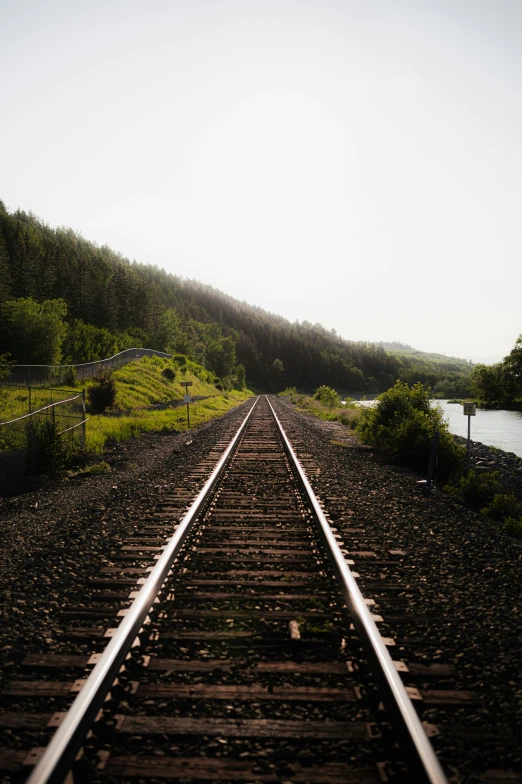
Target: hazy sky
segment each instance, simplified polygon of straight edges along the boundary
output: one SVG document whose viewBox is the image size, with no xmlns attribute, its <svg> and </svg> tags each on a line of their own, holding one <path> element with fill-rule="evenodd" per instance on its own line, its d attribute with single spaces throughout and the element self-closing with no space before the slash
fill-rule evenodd
<svg viewBox="0 0 522 784">
<path fill-rule="evenodd" d="M 295 0 L 88 1 L 0 0 L 0 197 L 9 209 L 30 210 L 51 226 L 70 226 L 88 239 L 109 246 L 127 256 L 212 285 L 233 296 L 293 319 L 319 322 L 352 340 L 400 340 L 419 348 L 480 360 L 497 359 L 509 352 L 522 328 L 522 0 Z"/>
</svg>

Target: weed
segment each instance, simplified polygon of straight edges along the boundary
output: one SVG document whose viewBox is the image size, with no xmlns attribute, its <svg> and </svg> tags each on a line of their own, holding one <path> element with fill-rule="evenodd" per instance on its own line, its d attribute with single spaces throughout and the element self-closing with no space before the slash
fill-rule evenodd
<svg viewBox="0 0 522 784">
<path fill-rule="evenodd" d="M 522 517 L 514 518 L 516 517 L 507 517 L 504 522 L 503 529 L 510 534 L 518 537 L 522 537 Z"/>
<path fill-rule="evenodd" d="M 93 475 L 99 475 L 107 473 L 111 471 L 111 467 L 108 463 L 104 461 L 99 462 L 87 467 L 84 472 Z"/>
</svg>

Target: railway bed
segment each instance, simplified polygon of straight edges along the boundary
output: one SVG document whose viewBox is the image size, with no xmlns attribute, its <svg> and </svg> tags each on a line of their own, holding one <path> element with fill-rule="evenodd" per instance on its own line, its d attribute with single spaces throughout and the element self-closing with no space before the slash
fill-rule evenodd
<svg viewBox="0 0 522 784">
<path fill-rule="evenodd" d="M 116 684 L 112 685 L 74 767 L 78 780 L 286 781 L 315 782 L 421 781 L 420 774 L 405 772 L 406 751 L 397 744 L 394 713 L 384 711 L 378 681 L 346 609 L 317 520 L 281 439 L 267 402 L 261 398 L 216 489 L 205 501 L 136 637 Z M 134 522 L 134 530 L 89 581 L 89 593 L 81 603 L 62 608 L 63 633 L 51 652 L 27 655 L 3 692 L 0 728 L 7 780 L 23 780 L 44 749 L 76 693 L 83 691 L 88 673 L 93 670 L 150 573 L 185 514 L 195 492 L 220 459 L 229 439 L 223 438 L 193 473 L 192 491 L 185 485 L 168 490 L 148 517 Z M 342 537 L 337 528 L 345 505 L 341 496 L 331 500 L 331 528 L 346 561 L 365 586 L 366 605 L 377 622 L 398 670 L 436 748 L 450 736 L 474 742 L 466 719 L 477 711 L 478 695 L 461 688 L 455 667 L 423 654 L 423 661 L 404 662 L 405 652 L 426 648 L 431 618 L 408 612 L 408 599 L 421 590 L 415 580 L 404 581 L 406 551 L 392 546 L 384 548 L 357 526 L 344 526 Z M 305 453 L 300 460 L 311 476 L 318 475 L 312 457 Z M 475 730 L 477 749 L 485 730 Z M 460 775 L 454 766 L 447 765 L 448 776 Z M 446 729 L 441 733 L 436 721 L 441 719 Z"/>
</svg>

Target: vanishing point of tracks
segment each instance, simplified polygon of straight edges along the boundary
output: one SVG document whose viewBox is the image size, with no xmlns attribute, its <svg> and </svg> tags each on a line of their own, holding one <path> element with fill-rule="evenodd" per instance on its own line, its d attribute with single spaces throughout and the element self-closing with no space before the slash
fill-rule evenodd
<svg viewBox="0 0 522 784">
<path fill-rule="evenodd" d="M 153 517 L 143 522 L 92 584 L 92 603 L 63 609 L 69 621 L 70 653 L 28 656 L 23 665 L 34 672 L 31 680 L 12 680 L 3 695 L 14 707 L 1 715 L 1 726 L 15 731 L 20 748 L 26 736 L 33 750 L 11 750 L 13 778 L 33 784 L 65 780 L 71 769 L 75 781 L 167 781 L 365 783 L 388 781 L 445 782 L 445 778 L 402 682 L 386 646 L 394 643 L 379 636 L 373 615 L 359 592 L 337 534 L 329 526 L 268 400 L 259 398 L 230 445 L 217 444 L 200 474 L 213 473 L 187 512 L 187 495 L 179 488 L 162 501 Z"/>
</svg>

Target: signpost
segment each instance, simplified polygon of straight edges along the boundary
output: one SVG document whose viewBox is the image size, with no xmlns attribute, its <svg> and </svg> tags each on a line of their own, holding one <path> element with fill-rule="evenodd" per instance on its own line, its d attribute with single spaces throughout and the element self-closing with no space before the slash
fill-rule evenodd
<svg viewBox="0 0 522 784">
<path fill-rule="evenodd" d="M 193 382 L 183 381 L 181 383 L 185 388 L 184 401 L 187 406 L 187 418 L 188 428 L 190 431 L 190 422 L 189 405 L 191 401 L 191 396 L 188 392 L 188 387 L 193 385 Z"/>
<path fill-rule="evenodd" d="M 467 454 L 467 474 L 470 470 L 470 441 L 471 416 L 476 416 L 476 411 L 477 407 L 476 403 L 473 402 L 463 403 L 463 414 L 468 417 L 468 431 Z"/>
</svg>

